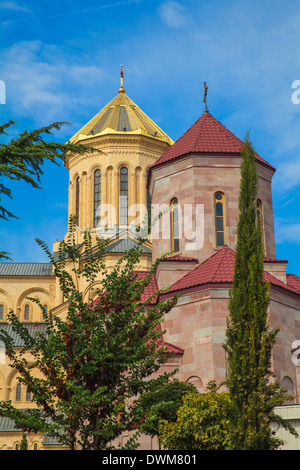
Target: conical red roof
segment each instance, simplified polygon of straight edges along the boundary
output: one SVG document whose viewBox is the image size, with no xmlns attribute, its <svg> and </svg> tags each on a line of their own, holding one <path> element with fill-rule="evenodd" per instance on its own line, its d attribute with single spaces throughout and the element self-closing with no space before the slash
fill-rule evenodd
<svg viewBox="0 0 300 470">
<path fill-rule="evenodd" d="M 212 116 L 209 112 L 205 112 L 151 167 L 154 168 L 160 166 L 191 153 L 210 154 L 208 153 L 221 154 L 240 155 L 243 142 L 230 131 L 222 124 Z M 256 154 L 257 159 L 269 167 L 275 170 L 275 168 Z"/>
</svg>

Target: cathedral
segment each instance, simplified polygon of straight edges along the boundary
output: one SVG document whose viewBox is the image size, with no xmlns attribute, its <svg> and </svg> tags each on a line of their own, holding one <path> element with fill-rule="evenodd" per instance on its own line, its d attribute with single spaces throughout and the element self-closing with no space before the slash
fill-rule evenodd
<svg viewBox="0 0 300 470">
<path fill-rule="evenodd" d="M 159 297 L 165 298 L 181 292 L 178 303 L 166 316 L 164 342 L 173 355 L 165 367 L 178 369 L 177 376 L 179 380 L 192 382 L 200 392 L 204 392 L 209 381 L 220 382 L 226 378 L 227 368 L 224 345 L 229 293 L 233 280 L 240 180 L 241 150 L 242 142 L 207 110 L 205 86 L 204 112 L 194 124 L 175 142 L 140 109 L 126 94 L 123 84 L 123 71 L 121 67 L 121 84 L 116 96 L 69 140 L 73 143 L 83 143 L 98 150 L 84 155 L 70 155 L 64 163 L 69 175 L 68 200 L 68 213 L 76 215 L 76 244 L 83 248 L 84 232 L 89 229 L 94 243 L 98 235 L 110 239 L 105 255 L 107 267 L 112 270 L 122 253 L 137 245 L 137 230 L 150 209 L 153 217 L 163 211 L 163 217 L 153 225 L 151 236 L 144 244 L 137 271 L 138 276 L 145 276 L 153 262 L 166 253 L 170 253 L 158 267 L 155 278 L 147 291 L 148 295 L 164 287 L 168 287 Z M 257 212 L 261 213 L 265 251 L 264 278 L 271 284 L 269 314 L 271 327 L 280 327 L 272 357 L 272 367 L 280 383 L 295 397 L 293 402 L 280 407 L 278 411 L 300 431 L 300 370 L 297 347 L 300 343 L 300 278 L 287 271 L 287 260 L 276 259 L 272 196 L 272 178 L 276 169 L 256 153 L 258 176 Z M 53 271 L 51 263 L 6 263 L 0 263 L 0 328 L 11 331 L 6 316 L 11 308 L 30 331 L 43 330 L 43 316 L 37 304 L 29 301 L 27 296 L 38 298 L 48 315 L 65 317 L 67 305 Z M 12 370 L 5 355 L 0 354 L 0 400 L 11 400 L 16 407 L 24 409 L 34 407 L 29 391 L 19 384 L 16 371 Z M 22 434 L 9 419 L 0 417 L 0 450 L 19 450 Z M 63 449 L 58 444 L 45 436 L 28 434 L 28 450 Z M 286 448 L 300 449 L 299 440 L 288 434 L 279 436 L 287 441 Z M 57 254 L 60 240 L 53 242 L 53 255 Z M 19 338 L 14 337 L 16 347 L 22 347 Z M 79 288 L 85 293 L 86 285 Z"/>
</svg>

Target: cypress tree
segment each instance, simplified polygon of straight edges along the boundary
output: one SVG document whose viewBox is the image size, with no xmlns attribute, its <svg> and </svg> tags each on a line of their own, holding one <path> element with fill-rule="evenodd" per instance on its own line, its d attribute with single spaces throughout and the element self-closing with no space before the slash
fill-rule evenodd
<svg viewBox="0 0 300 470">
<path fill-rule="evenodd" d="M 257 185 L 258 181 L 255 152 L 252 146 L 248 133 L 245 137 L 242 148 L 241 181 L 239 201 L 239 218 L 237 228 L 237 234 L 236 257 L 233 284 L 229 299 L 229 317 L 227 321 L 226 341 L 225 348 L 227 355 L 228 372 L 227 385 L 230 396 L 230 403 L 229 416 L 231 448 L 235 450 L 269 450 L 277 448 L 282 443 L 274 434 L 271 428 L 271 422 L 276 422 L 293 432 L 292 428 L 275 414 L 274 407 L 283 403 L 287 398 L 283 389 L 281 389 L 271 369 L 271 354 L 278 330 L 270 327 L 268 315 L 269 301 L 269 284 L 263 281 L 264 261 L 264 250 L 261 219 L 257 211 Z"/>
<path fill-rule="evenodd" d="M 23 432 L 22 435 L 22 439 L 20 445 L 20 450 L 28 450 L 28 443 L 27 436 L 25 432 Z"/>
</svg>

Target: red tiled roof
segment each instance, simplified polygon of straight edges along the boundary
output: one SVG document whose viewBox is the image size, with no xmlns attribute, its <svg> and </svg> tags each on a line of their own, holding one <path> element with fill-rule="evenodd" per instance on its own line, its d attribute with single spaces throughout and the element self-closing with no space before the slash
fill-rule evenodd
<svg viewBox="0 0 300 470">
<path fill-rule="evenodd" d="M 152 168 L 160 166 L 176 159 L 192 153 L 197 153 L 206 154 L 210 153 L 240 155 L 243 142 L 210 114 L 206 112 L 166 151 L 152 166 Z M 256 159 L 275 170 L 275 168 L 256 154 Z"/>
<path fill-rule="evenodd" d="M 286 263 L 289 261 L 285 260 L 281 260 L 270 258 L 264 258 L 264 262 L 269 263 Z"/>
<path fill-rule="evenodd" d="M 168 290 L 167 294 L 185 290 L 195 287 L 210 284 L 232 284 L 234 275 L 235 252 L 226 245 L 222 249 L 214 254 L 202 263 L 173 284 Z M 290 284 L 286 284 L 264 270 L 264 275 L 263 277 L 264 281 L 269 282 L 273 285 L 295 293 L 300 294 L 300 280 L 298 277 L 298 289 L 295 287 L 297 281 L 293 281 L 295 285 Z"/>
<path fill-rule="evenodd" d="M 156 278 L 154 274 L 149 284 L 145 288 L 143 292 L 141 297 L 141 301 L 142 303 L 146 301 L 150 296 L 156 292 L 157 292 L 158 288 Z M 137 275 L 137 279 L 146 279 L 150 272 L 146 271 L 134 271 L 133 275 Z M 150 304 L 155 304 L 157 301 L 157 295 L 151 299 Z"/>
<path fill-rule="evenodd" d="M 286 275 L 287 279 L 287 284 L 295 289 L 300 292 L 300 278 L 293 274 L 288 274 Z"/>
<path fill-rule="evenodd" d="M 287 283 L 288 284 L 286 284 L 278 279 L 274 276 L 265 271 L 264 272 L 264 279 L 266 282 L 270 282 L 272 285 L 277 286 L 294 293 L 300 294 L 300 290 L 295 289 L 294 287 Z"/>
<path fill-rule="evenodd" d="M 146 302 L 151 295 L 152 295 L 159 290 L 158 289 L 156 278 L 154 273 L 150 282 L 144 289 L 141 296 L 141 303 L 142 303 Z M 137 275 L 136 276 L 136 280 L 144 279 L 145 280 L 149 274 L 149 271 L 133 271 L 133 276 Z M 156 295 L 150 300 L 150 304 L 156 304 L 158 295 Z M 98 296 L 92 303 L 96 304 L 99 298 Z"/>
<path fill-rule="evenodd" d="M 184 262 L 194 262 L 198 263 L 198 259 L 196 258 L 188 257 L 180 255 L 172 255 L 174 256 L 170 256 L 164 259 L 163 262 L 171 262 L 175 261 Z"/>
<path fill-rule="evenodd" d="M 163 339 L 162 344 L 162 346 L 167 348 L 166 353 L 183 354 L 184 352 L 185 351 L 181 348 L 171 344 L 172 343 L 165 342 Z"/>
<path fill-rule="evenodd" d="M 183 354 L 184 352 L 184 350 L 183 349 L 165 341 L 164 340 L 162 336 L 159 341 L 158 339 L 156 346 L 158 350 L 159 349 L 162 347 L 166 347 L 166 353 Z M 158 325 L 157 329 L 160 330 L 161 330 L 161 325 Z"/>
<path fill-rule="evenodd" d="M 211 283 L 232 283 L 234 271 L 235 252 L 226 246 L 217 252 L 198 266 L 177 281 L 168 289 L 168 293 L 182 290 L 200 285 Z"/>
</svg>

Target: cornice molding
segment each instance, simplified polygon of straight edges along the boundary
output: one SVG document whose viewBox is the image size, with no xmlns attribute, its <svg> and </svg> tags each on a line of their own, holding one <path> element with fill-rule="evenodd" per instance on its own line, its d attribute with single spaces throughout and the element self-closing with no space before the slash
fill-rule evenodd
<svg viewBox="0 0 300 470">
<path fill-rule="evenodd" d="M 132 157 L 137 158 L 145 158 L 150 159 L 150 164 L 153 164 L 169 146 L 165 143 L 154 141 L 144 136 L 116 136 L 104 136 L 95 138 L 91 146 L 98 148 L 99 146 L 99 153 L 89 153 L 81 155 L 73 155 L 68 158 L 67 169 L 70 170 L 83 161 L 89 162 L 101 159 L 104 156 L 111 160 L 109 164 L 118 163 L 118 159 L 124 160 L 124 156 L 127 161 L 132 164 Z"/>
</svg>

